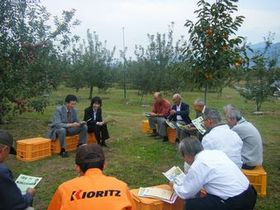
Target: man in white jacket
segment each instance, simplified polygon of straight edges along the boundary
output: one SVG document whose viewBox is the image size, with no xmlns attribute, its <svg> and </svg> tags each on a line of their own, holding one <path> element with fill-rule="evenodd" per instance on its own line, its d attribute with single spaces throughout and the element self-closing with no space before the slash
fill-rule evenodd
<svg viewBox="0 0 280 210">
<path fill-rule="evenodd" d="M 204 121 L 204 125 L 207 129 L 207 133 L 203 137 L 201 142 L 204 149 L 211 150 L 218 150 L 222 151 L 240 168 L 242 167 L 241 152 L 243 143 L 241 139 L 237 133 L 231 130 L 227 124 L 225 124 L 221 123 L 221 119 L 220 115 L 218 111 L 214 109 L 209 109 L 209 111 L 208 112 L 203 114 Z"/>
<path fill-rule="evenodd" d="M 187 137 L 180 142 L 179 146 L 179 150 L 185 162 L 187 162 L 190 166 L 189 170 L 184 179 L 182 184 L 171 183 L 176 193 L 180 198 L 185 199 L 185 209 L 188 210 L 253 210 L 256 202 L 256 192 L 249 182 L 245 175 L 241 171 L 222 151 L 214 150 L 203 150 L 203 147 L 199 141 L 195 138 Z M 202 188 L 206 191 L 207 195 L 202 198 L 196 196 Z"/>
</svg>

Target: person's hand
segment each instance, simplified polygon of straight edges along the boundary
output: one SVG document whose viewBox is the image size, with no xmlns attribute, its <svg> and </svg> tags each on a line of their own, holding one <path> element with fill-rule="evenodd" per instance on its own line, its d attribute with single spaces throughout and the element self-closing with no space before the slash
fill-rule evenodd
<svg viewBox="0 0 280 210">
<path fill-rule="evenodd" d="M 34 188 L 27 188 L 26 193 L 31 194 L 32 198 L 34 196 L 36 191 L 35 190 Z"/>
<path fill-rule="evenodd" d="M 95 124 L 101 126 L 104 125 L 104 121 L 100 122 L 98 122 Z"/>
<path fill-rule="evenodd" d="M 176 111 L 175 110 L 171 110 L 170 113 L 170 115 L 172 115 L 176 114 Z"/>
<path fill-rule="evenodd" d="M 173 189 L 174 183 L 173 182 L 169 182 L 169 186 Z"/>
<path fill-rule="evenodd" d="M 73 128 L 80 127 L 80 123 L 76 122 L 70 123 L 70 126 L 69 127 Z"/>
<path fill-rule="evenodd" d="M 157 116 L 157 114 L 153 112 L 152 113 L 151 111 L 150 116 L 155 117 Z"/>
</svg>

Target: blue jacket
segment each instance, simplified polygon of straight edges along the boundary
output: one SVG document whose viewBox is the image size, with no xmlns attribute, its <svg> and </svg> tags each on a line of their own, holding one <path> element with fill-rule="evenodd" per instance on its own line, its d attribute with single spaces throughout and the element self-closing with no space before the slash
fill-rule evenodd
<svg viewBox="0 0 280 210">
<path fill-rule="evenodd" d="M 183 121 L 187 124 L 191 123 L 191 120 L 189 116 L 189 105 L 185 103 L 182 102 L 181 104 L 180 111 L 177 111 L 176 108 L 176 104 L 172 106 L 172 110 L 174 110 L 177 112 L 173 115 L 171 115 L 167 118 L 172 121 L 177 121 L 177 115 L 180 115 L 181 116 Z"/>
<path fill-rule="evenodd" d="M 23 210 L 32 205 L 32 203 L 33 199 L 31 194 L 28 194 L 22 195 L 20 190 L 17 186 L 15 182 L 13 180 L 12 173 L 4 164 L 0 163 L 0 210 Z"/>
</svg>

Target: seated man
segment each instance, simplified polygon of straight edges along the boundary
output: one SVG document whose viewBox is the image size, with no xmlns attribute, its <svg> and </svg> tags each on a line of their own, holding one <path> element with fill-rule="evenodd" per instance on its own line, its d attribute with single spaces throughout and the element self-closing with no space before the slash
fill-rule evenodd
<svg viewBox="0 0 280 210">
<path fill-rule="evenodd" d="M 221 119 L 220 115 L 218 111 L 214 109 L 209 109 L 209 112 L 204 114 L 203 117 L 204 121 L 204 125 L 207 130 L 207 132 L 206 133 L 202 139 L 202 144 L 204 149 L 209 150 L 220 150 L 224 152 L 240 169 L 242 165 L 241 154 L 241 152 L 243 143 L 241 139 L 236 132 L 232 131 L 229 127 L 229 126 L 221 123 Z"/>
<path fill-rule="evenodd" d="M 84 121 L 88 122 L 87 123 L 88 129 L 88 133 L 94 133 L 95 136 L 98 143 L 99 145 L 108 147 L 107 146 L 105 142 L 105 140 L 109 138 L 109 132 L 108 134 L 107 124 L 102 118 L 102 108 L 101 110 L 102 105 L 102 101 L 100 97 L 97 96 L 92 98 L 91 103 L 89 107 L 85 109 L 84 114 Z"/>
<path fill-rule="evenodd" d="M 3 130 L 0 130 L 0 209 L 3 210 L 17 210 L 34 209 L 32 208 L 31 208 L 33 200 L 33 196 L 35 195 L 35 190 L 32 188 L 28 188 L 25 195 L 22 195 L 20 190 L 17 186 L 13 179 L 12 173 L 4 164 L 5 161 L 9 155 L 10 154 L 15 154 L 16 152 L 14 148 L 13 147 L 13 137 L 7 132 Z"/>
<path fill-rule="evenodd" d="M 228 123 L 232 130 L 236 132 L 239 135 L 243 142 L 243 146 L 241 152 L 242 161 L 243 163 L 242 168 L 250 170 L 254 169 L 257 165 L 262 165 L 263 159 L 263 152 L 262 139 L 260 134 L 256 127 L 251 123 L 247 121 L 241 115 L 240 111 L 231 105 L 228 105 L 224 107 L 224 111 L 226 119 Z"/>
<path fill-rule="evenodd" d="M 160 92 L 156 92 L 155 94 L 154 92 L 154 99 L 155 103 L 154 103 L 152 108 L 152 112 L 150 112 L 150 117 L 148 118 L 150 127 L 153 131 L 154 132 L 150 135 L 153 137 L 159 138 L 163 138 L 163 141 L 167 141 L 167 131 L 165 122 L 170 113 L 171 107 L 170 103 L 165 99 L 162 96 Z M 156 124 L 157 126 L 157 131 L 156 128 Z"/>
<path fill-rule="evenodd" d="M 214 150 L 203 150 L 203 145 L 196 139 L 188 137 L 182 140 L 179 145 L 179 151 L 183 158 L 190 166 L 186 175 L 181 185 L 171 183 L 176 193 L 180 198 L 185 199 L 185 210 L 253 210 L 256 202 L 257 195 L 255 190 L 249 183 L 249 181 L 241 171 L 222 151 Z M 206 196 L 202 198 L 196 196 L 202 188 L 207 192 Z"/>
<path fill-rule="evenodd" d="M 196 118 L 197 118 L 203 115 L 203 114 L 208 112 L 209 110 L 210 109 L 206 107 L 205 102 L 201 99 L 196 99 L 193 104 L 193 109 L 195 110 L 196 114 Z M 203 136 L 192 124 L 189 124 L 188 127 L 189 131 L 186 132 L 191 132 L 192 134 L 196 134 L 196 135 L 200 141 L 202 140 Z"/>
<path fill-rule="evenodd" d="M 191 123 L 191 120 L 189 116 L 189 105 L 183 102 L 182 103 L 182 98 L 180 94 L 174 94 L 172 99 L 174 103 L 174 105 L 173 105 L 169 115 L 168 120 L 172 121 L 176 123 L 177 122 L 183 125 L 186 125 Z M 188 133 L 176 126 L 176 135 L 178 140 L 180 140 L 186 137 L 187 136 L 189 136 L 189 133 Z"/>
<path fill-rule="evenodd" d="M 206 106 L 203 100 L 201 99 L 196 99 L 193 104 L 193 108 L 196 112 L 196 118 L 197 118 L 201 116 L 209 110 Z"/>
<path fill-rule="evenodd" d="M 48 210 L 84 210 L 88 209 L 105 210 L 134 210 L 135 208 L 129 189 L 125 183 L 113 177 L 103 175 L 103 171 L 105 163 L 105 157 L 102 148 L 97 144 L 92 144 L 86 145 L 87 144 L 80 146 L 77 150 L 75 162 L 76 164 L 76 170 L 81 176 L 65 182 L 58 187 L 48 207 Z"/>
<path fill-rule="evenodd" d="M 50 130 L 48 134 L 49 138 L 53 140 L 56 140 L 57 136 L 60 141 L 61 149 L 60 155 L 64 158 L 64 157 L 68 157 L 68 154 L 65 149 L 65 139 L 66 135 L 69 136 L 79 134 L 79 142 L 77 146 L 77 147 L 82 144 L 86 143 L 87 135 L 87 126 L 85 122 L 80 122 L 78 118 L 76 109 L 74 108 L 76 104 L 77 100 L 76 96 L 72 95 L 67 95 L 65 99 L 65 104 L 62 106 L 57 107 L 55 111 L 52 124 L 48 125 L 50 126 Z"/>
</svg>

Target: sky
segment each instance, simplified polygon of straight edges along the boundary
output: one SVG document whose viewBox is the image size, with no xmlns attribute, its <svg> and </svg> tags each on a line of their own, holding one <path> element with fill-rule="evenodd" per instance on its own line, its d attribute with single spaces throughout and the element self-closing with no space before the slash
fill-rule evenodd
<svg viewBox="0 0 280 210">
<path fill-rule="evenodd" d="M 169 24 L 175 21 L 174 30 L 174 37 L 176 41 L 182 35 L 187 36 L 187 29 L 184 25 L 186 19 L 195 20 L 195 16 L 194 11 L 199 8 L 196 6 L 197 0 L 102 0 L 36 0 L 41 2 L 47 8 L 48 12 L 54 15 L 60 16 L 63 10 L 76 9 L 76 13 L 75 18 L 81 21 L 81 24 L 73 29 L 73 33 L 85 39 L 87 29 L 94 31 L 98 34 L 101 41 L 107 40 L 107 48 L 112 49 L 115 45 L 117 48 L 116 54 L 119 55 L 119 50 L 123 49 L 123 27 L 124 29 L 124 35 L 125 45 L 128 49 L 128 55 L 133 57 L 134 53 L 135 45 L 139 45 L 146 46 L 148 43 L 147 34 L 167 33 Z M 235 15 L 245 15 L 245 20 L 237 34 L 246 37 L 248 42 L 253 43 L 257 43 L 262 42 L 269 32 L 275 33 L 274 42 L 280 42 L 280 0 L 241 0 L 237 3 L 239 11 Z M 215 0 L 207 0 L 210 2 Z"/>
</svg>

